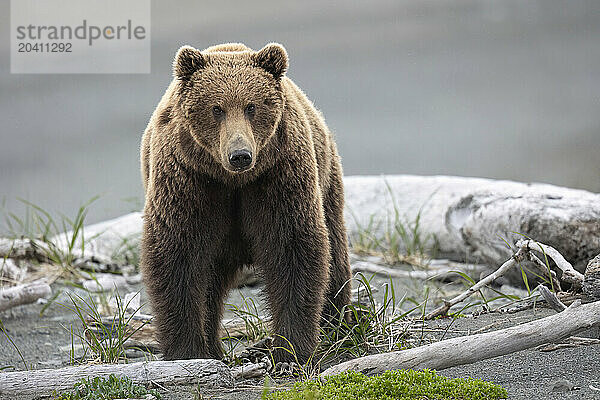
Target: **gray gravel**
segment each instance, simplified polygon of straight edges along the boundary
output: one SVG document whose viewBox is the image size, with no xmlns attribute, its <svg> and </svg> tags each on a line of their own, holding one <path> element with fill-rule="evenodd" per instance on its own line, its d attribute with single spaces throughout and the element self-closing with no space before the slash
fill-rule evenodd
<svg viewBox="0 0 600 400">
<path fill-rule="evenodd" d="M 440 374 L 451 377 L 472 377 L 494 382 L 507 388 L 511 399 L 600 399 L 600 392 L 594 391 L 590 386 L 600 387 L 600 345 L 595 345 L 547 352 L 528 350 L 464 366 L 443 370 Z M 2 320 L 7 331 L 23 355 L 30 368 L 56 368 L 67 363 L 69 358 L 70 335 L 67 330 L 71 323 L 77 323 L 73 315 L 55 303 L 40 317 L 40 304 L 19 307 L 0 314 Z M 481 328 L 500 329 L 550 315 L 553 311 L 545 309 L 523 311 L 510 315 L 496 313 L 450 320 L 438 320 L 429 322 L 426 328 L 432 328 L 429 339 L 438 339 L 468 334 Z M 201 390 L 204 398 L 217 399 L 259 399 L 263 384 L 257 381 L 254 386 L 225 391 Z M 19 356 L 3 335 L 0 335 L 0 367 L 12 365 L 19 369 L 24 369 Z M 165 394 L 164 399 L 193 399 L 198 388 L 181 386 L 172 388 Z M 233 291 L 229 301 L 239 303 L 242 294 L 257 298 L 258 289 L 245 288 L 241 291 Z M 597 328 L 580 335 L 598 338 L 600 333 Z M 397 282 L 396 291 L 407 291 L 407 286 Z M 374 279 L 373 286 L 381 285 L 384 280 Z M 456 289 L 445 287 L 445 293 Z"/>
</svg>

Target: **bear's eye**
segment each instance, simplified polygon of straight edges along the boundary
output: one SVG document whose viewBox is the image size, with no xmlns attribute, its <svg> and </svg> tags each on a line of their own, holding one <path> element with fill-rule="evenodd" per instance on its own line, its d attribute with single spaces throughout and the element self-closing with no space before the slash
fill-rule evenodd
<svg viewBox="0 0 600 400">
<path fill-rule="evenodd" d="M 213 115 L 217 118 L 221 118 L 223 116 L 224 112 L 224 111 L 220 106 L 216 105 L 212 108 Z"/>
<path fill-rule="evenodd" d="M 249 116 L 251 116 L 255 113 L 256 109 L 255 105 L 251 103 L 247 105 L 245 111 Z"/>
</svg>

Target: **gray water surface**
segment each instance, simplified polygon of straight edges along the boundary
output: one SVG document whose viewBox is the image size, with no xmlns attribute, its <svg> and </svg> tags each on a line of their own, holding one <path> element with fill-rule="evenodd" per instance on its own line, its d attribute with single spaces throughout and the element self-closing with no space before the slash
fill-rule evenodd
<svg viewBox="0 0 600 400">
<path fill-rule="evenodd" d="M 285 44 L 290 57 L 289 74 L 322 111 L 336 135 L 346 174 L 449 174 L 547 182 L 600 192 L 600 1 L 545 1 L 408 1 L 328 2 L 309 0 L 298 2 L 258 1 L 248 2 L 152 1 L 152 73 L 147 75 L 13 75 L 9 68 L 9 1 L 0 1 L 0 122 L 0 199 L 4 197 L 7 209 L 22 212 L 17 197 L 26 198 L 49 210 L 73 215 L 78 206 L 96 194 L 102 196 L 91 209 L 88 219 L 95 222 L 140 207 L 142 192 L 139 175 L 138 146 L 145 124 L 170 80 L 172 56 L 182 43 L 201 48 L 221 42 L 241 41 L 256 49 L 273 40 Z"/>
</svg>

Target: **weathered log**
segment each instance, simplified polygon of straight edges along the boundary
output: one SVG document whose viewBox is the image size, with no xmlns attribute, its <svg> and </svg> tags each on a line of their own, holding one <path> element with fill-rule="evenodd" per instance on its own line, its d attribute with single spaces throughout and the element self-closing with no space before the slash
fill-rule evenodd
<svg viewBox="0 0 600 400">
<path fill-rule="evenodd" d="M 74 384 L 85 378 L 102 377 L 107 377 L 112 374 L 118 377 L 127 377 L 137 384 L 146 385 L 154 383 L 161 385 L 190 384 L 196 384 L 207 387 L 230 387 L 235 383 L 229 368 L 221 361 L 209 359 L 141 362 L 127 364 L 115 364 L 87 365 L 68 367 L 57 369 L 47 369 L 0 373 L 0 396 L 33 395 L 47 395 L 54 390 L 61 391 L 72 389 Z"/>
<path fill-rule="evenodd" d="M 245 364 L 232 368 L 232 374 L 235 380 L 239 380 L 259 378 L 263 377 L 266 374 L 269 367 L 266 363 L 262 362 L 258 363 L 253 363 Z"/>
<path fill-rule="evenodd" d="M 0 289 L 0 312 L 19 305 L 29 304 L 34 302 L 41 298 L 48 298 L 51 294 L 51 287 L 43 280 L 40 280 L 7 288 Z"/>
<path fill-rule="evenodd" d="M 442 281 L 457 277 L 459 272 L 478 276 L 482 272 L 488 268 L 481 265 L 474 265 L 451 263 L 447 266 L 420 270 L 409 270 L 397 268 L 392 268 L 366 261 L 356 261 L 351 264 L 351 268 L 352 272 L 361 272 L 371 274 L 376 274 L 396 278 L 420 279 L 425 280 L 438 280 Z"/>
<path fill-rule="evenodd" d="M 600 194 L 543 184 L 530 184 L 486 179 L 439 176 L 428 177 L 404 175 L 385 176 L 352 176 L 344 178 L 346 198 L 346 219 L 350 236 L 355 237 L 358 232 L 368 226 L 370 221 L 376 221 L 370 228 L 375 235 L 383 236 L 387 225 L 386 221 L 394 222 L 395 215 L 399 216 L 401 222 L 411 224 L 420 216 L 419 229 L 422 237 L 435 236 L 439 250 L 439 255 L 453 260 L 498 265 L 512 255 L 503 238 L 513 243 L 522 237 L 517 232 L 549 245 L 560 248 L 564 255 L 579 271 L 583 271 L 588 260 L 597 254 L 600 244 Z M 85 227 L 85 256 L 108 260 L 125 242 L 139 239 L 142 226 L 142 216 L 139 212 L 122 216 L 116 219 Z M 66 243 L 69 234 L 56 236 L 53 240 L 60 246 Z M 79 243 L 75 245 L 76 253 L 80 247 Z"/>
<path fill-rule="evenodd" d="M 438 242 L 440 256 L 461 261 L 466 255 L 469 260 L 497 266 L 512 255 L 512 250 L 507 248 L 503 238 L 512 244 L 523 237 L 519 233 L 562 250 L 562 254 L 581 272 L 589 259 L 596 255 L 600 246 L 600 194 L 543 184 L 528 184 L 497 180 L 441 176 L 424 177 L 418 176 L 396 175 L 377 177 L 367 176 L 345 177 L 346 208 L 354 214 L 346 213 L 346 219 L 351 234 L 357 231 L 357 226 L 368 226 L 370 218 L 381 221 L 393 220 L 396 211 L 403 222 L 413 222 L 420 212 L 419 226 L 423 236 L 434 234 Z M 386 225 L 383 221 L 378 228 L 382 234 Z"/>
<path fill-rule="evenodd" d="M 17 265 L 10 257 L 5 259 L 0 259 L 0 284 L 3 280 L 12 284 L 18 283 L 25 278 L 26 274 L 26 268 L 22 268 Z"/>
<path fill-rule="evenodd" d="M 582 287 L 584 293 L 588 296 L 593 300 L 600 300 L 600 254 L 594 258 L 595 259 L 590 260 L 587 267 L 584 275 L 584 279 Z"/>
<path fill-rule="evenodd" d="M 39 261 L 47 261 L 47 255 L 49 251 L 48 247 L 44 242 L 27 239 L 16 239 L 0 238 L 0 258 L 27 259 L 35 259 Z"/>
<path fill-rule="evenodd" d="M 547 343 L 558 341 L 582 331 L 600 325 L 600 301 L 583 305 L 579 302 L 574 303 L 564 311 L 554 315 L 534 321 L 497 331 L 449 339 L 416 348 L 388 353 L 372 355 L 348 361 L 332 367 L 323 372 L 324 376 L 332 375 L 351 370 L 361 372 L 369 375 L 382 373 L 387 370 L 412 369 L 433 369 L 438 370 L 471 363 L 524 350 Z"/>
<path fill-rule="evenodd" d="M 81 245 L 81 237 L 77 238 L 75 246 L 73 246 L 72 253 L 76 256 L 85 259 L 93 258 L 101 263 L 113 263 L 115 253 L 122 249 L 125 243 L 133 246 L 139 239 L 141 234 L 142 224 L 142 213 L 138 212 L 134 212 L 117 218 L 90 225 L 84 226 L 84 246 L 82 252 Z M 58 248 L 67 249 L 73 232 L 66 232 L 55 236 L 51 240 Z"/>
<path fill-rule="evenodd" d="M 115 290 L 123 291 L 127 291 L 132 290 L 127 280 L 127 278 L 121 275 L 106 273 L 97 273 L 93 275 L 93 279 L 84 280 L 82 283 L 83 288 L 91 292 L 99 292 Z"/>
</svg>

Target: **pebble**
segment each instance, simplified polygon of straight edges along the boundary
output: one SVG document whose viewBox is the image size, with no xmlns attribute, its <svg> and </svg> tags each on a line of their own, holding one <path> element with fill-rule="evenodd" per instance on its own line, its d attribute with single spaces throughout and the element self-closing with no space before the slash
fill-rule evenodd
<svg viewBox="0 0 600 400">
<path fill-rule="evenodd" d="M 565 379 L 559 379 L 554 382 L 552 389 L 553 392 L 567 392 L 573 390 L 575 386 L 574 385 L 573 383 Z"/>
</svg>

